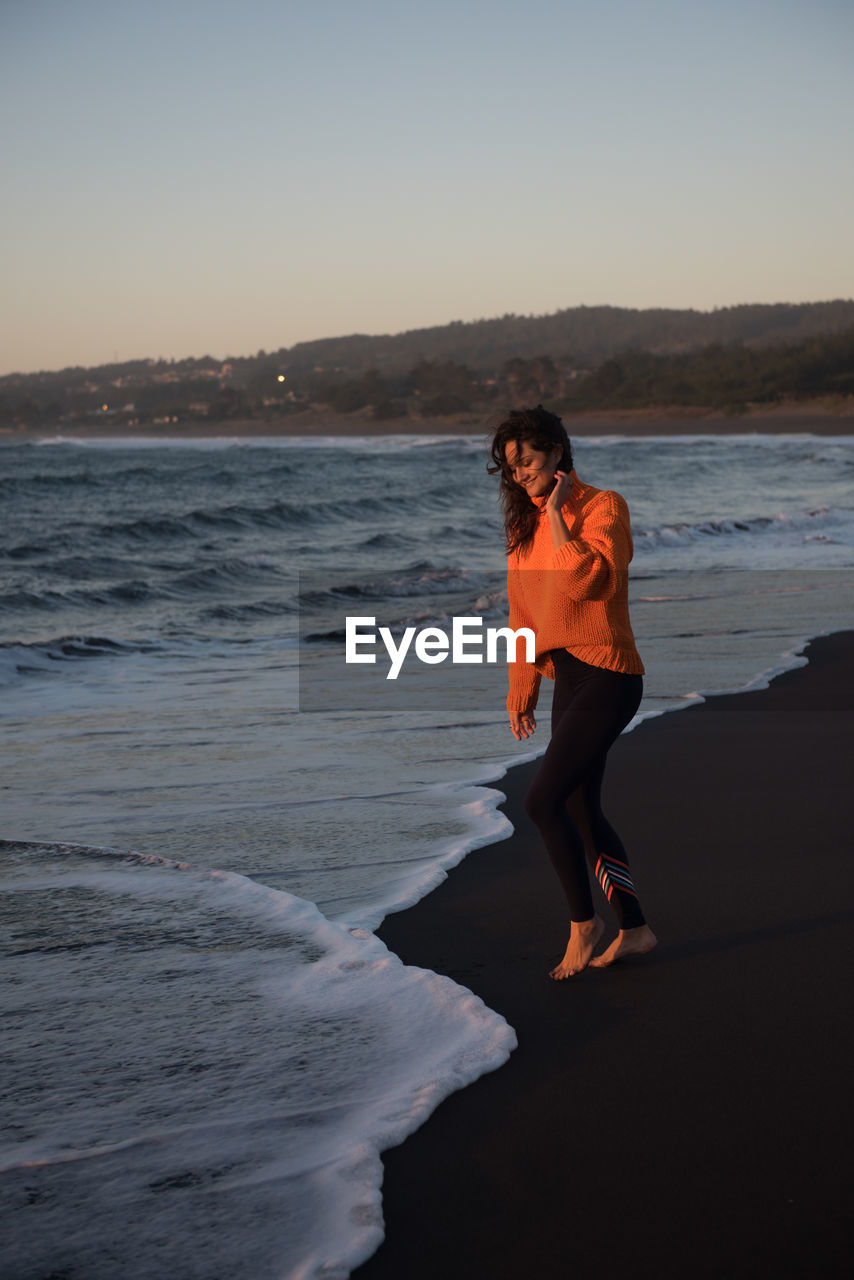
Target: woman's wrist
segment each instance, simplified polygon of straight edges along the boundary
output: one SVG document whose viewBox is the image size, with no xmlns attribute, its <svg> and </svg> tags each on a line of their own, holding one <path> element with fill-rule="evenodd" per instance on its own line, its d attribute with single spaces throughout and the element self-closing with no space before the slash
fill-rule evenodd
<svg viewBox="0 0 854 1280">
<path fill-rule="evenodd" d="M 562 512 L 559 508 L 556 507 L 547 509 L 553 548 L 555 550 L 571 540 L 568 528 L 563 517 Z"/>
</svg>

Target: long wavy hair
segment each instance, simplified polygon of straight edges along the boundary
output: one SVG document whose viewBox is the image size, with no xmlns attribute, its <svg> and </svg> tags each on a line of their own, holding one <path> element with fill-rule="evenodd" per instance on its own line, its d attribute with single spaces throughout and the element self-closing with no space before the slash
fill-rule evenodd
<svg viewBox="0 0 854 1280">
<path fill-rule="evenodd" d="M 537 451 L 548 452 L 556 445 L 560 445 L 563 451 L 556 468 L 568 473 L 573 467 L 571 443 L 561 420 L 558 416 L 538 405 L 534 408 L 512 410 L 495 429 L 491 446 L 492 465 L 486 464 L 489 474 L 501 473 L 500 498 L 504 516 L 506 548 L 508 554 L 514 550 L 525 551 L 532 541 L 539 516 L 539 509 L 522 486 L 516 482 L 505 458 L 506 448 L 510 442 L 515 442 L 519 452 L 524 442 Z"/>
</svg>

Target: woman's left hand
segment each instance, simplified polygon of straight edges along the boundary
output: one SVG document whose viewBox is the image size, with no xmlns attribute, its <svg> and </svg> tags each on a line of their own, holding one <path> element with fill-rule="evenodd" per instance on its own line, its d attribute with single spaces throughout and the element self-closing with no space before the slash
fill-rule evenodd
<svg viewBox="0 0 854 1280">
<path fill-rule="evenodd" d="M 546 505 L 546 510 L 560 512 L 561 508 L 569 499 L 572 487 L 572 477 L 567 473 L 559 470 L 555 472 L 556 484 L 549 495 Z"/>
<path fill-rule="evenodd" d="M 518 741 L 533 735 L 536 728 L 536 721 L 533 712 L 520 713 L 518 712 L 509 712 L 510 727 L 511 731 L 516 739 Z"/>
</svg>

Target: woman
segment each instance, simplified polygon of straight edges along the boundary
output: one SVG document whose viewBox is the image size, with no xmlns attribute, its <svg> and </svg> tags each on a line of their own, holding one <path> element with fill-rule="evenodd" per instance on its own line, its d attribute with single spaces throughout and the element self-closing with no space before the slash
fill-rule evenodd
<svg viewBox="0 0 854 1280">
<path fill-rule="evenodd" d="M 507 703 L 511 730 L 517 740 L 531 736 L 536 728 L 534 713 L 542 674 L 554 679 L 551 740 L 526 799 L 526 810 L 539 829 L 569 902 L 571 930 L 565 956 L 549 976 L 560 981 L 591 967 L 606 967 L 624 956 L 648 953 L 657 941 L 644 919 L 621 840 L 602 812 L 600 794 L 608 750 L 636 712 L 641 699 L 643 665 L 635 645 L 628 614 L 627 581 L 632 544 L 628 510 L 621 495 L 582 484 L 574 470 L 570 443 L 560 418 L 539 407 L 512 411 L 493 434 L 491 473 L 500 472 L 508 556 L 508 592 L 511 628 L 530 627 L 536 635 L 536 661 L 509 663 L 510 685 Z M 585 852 L 619 921 L 619 936 L 601 956 L 593 956 L 605 925 L 594 910 Z"/>
</svg>

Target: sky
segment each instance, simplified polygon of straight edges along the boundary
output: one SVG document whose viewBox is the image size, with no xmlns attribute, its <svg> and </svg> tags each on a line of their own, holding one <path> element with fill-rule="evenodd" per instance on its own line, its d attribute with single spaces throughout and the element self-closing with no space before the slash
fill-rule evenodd
<svg viewBox="0 0 854 1280">
<path fill-rule="evenodd" d="M 347 333 L 386 333 L 512 313 L 533 315 L 581 305 L 696 308 L 854 297 L 854 4 L 845 0 L 211 0 L 0 0 L 0 170 L 2 176 L 0 375 L 140 358 L 243 355 Z"/>
</svg>

